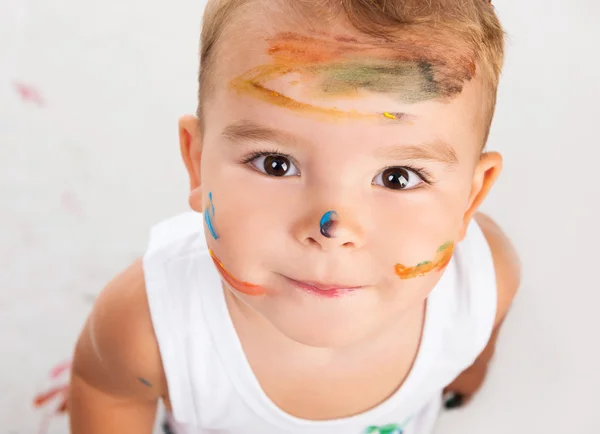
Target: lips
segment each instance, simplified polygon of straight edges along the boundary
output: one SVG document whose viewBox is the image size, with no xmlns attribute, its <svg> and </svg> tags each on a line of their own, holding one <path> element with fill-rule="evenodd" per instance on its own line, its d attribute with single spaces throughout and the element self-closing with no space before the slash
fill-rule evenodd
<svg viewBox="0 0 600 434">
<path fill-rule="evenodd" d="M 360 289 L 364 288 L 364 286 L 358 286 L 335 283 L 327 283 L 308 281 L 300 281 L 285 277 L 294 287 L 313 294 L 328 297 L 338 297 L 344 295 L 350 294 Z"/>
</svg>

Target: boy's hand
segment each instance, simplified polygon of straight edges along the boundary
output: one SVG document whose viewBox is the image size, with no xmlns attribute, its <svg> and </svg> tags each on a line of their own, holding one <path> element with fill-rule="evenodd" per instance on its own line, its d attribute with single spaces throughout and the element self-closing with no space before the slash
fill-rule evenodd
<svg viewBox="0 0 600 434">
<path fill-rule="evenodd" d="M 146 295 L 142 264 L 139 260 L 110 282 L 100 295 L 79 339 L 75 350 L 68 400 L 71 434 L 148 434 L 152 433 L 158 398 L 165 397 L 167 388 L 159 352 L 151 321 Z"/>
<path fill-rule="evenodd" d="M 486 376 L 489 364 L 493 356 L 500 329 L 515 296 L 520 283 L 520 262 L 517 254 L 510 241 L 495 222 L 482 213 L 476 215 L 475 219 L 480 226 L 490 247 L 495 267 L 498 298 L 497 309 L 494 329 L 488 343 L 473 365 L 466 369 L 449 385 L 444 389 L 444 402 L 447 409 L 458 408 L 468 403 L 480 388 Z"/>
</svg>

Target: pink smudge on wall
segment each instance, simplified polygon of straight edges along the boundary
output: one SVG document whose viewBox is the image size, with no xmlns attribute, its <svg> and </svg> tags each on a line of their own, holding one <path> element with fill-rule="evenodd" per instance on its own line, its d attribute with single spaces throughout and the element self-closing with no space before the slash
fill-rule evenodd
<svg viewBox="0 0 600 434">
<path fill-rule="evenodd" d="M 72 363 L 71 359 L 66 361 L 58 365 L 51 370 L 49 375 L 51 379 L 56 379 L 62 374 L 68 371 L 71 367 Z"/>
<path fill-rule="evenodd" d="M 45 104 L 44 98 L 42 96 L 40 91 L 36 88 L 30 85 L 20 82 L 14 82 L 14 87 L 16 91 L 24 102 L 30 102 L 42 108 Z"/>
</svg>

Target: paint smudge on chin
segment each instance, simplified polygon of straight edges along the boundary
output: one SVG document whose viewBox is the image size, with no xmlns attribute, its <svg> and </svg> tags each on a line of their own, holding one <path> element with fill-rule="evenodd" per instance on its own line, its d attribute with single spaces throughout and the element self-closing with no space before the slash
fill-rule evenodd
<svg viewBox="0 0 600 434">
<path fill-rule="evenodd" d="M 329 238 L 335 238 L 335 229 L 339 221 L 339 217 L 336 211 L 327 211 L 323 216 L 320 221 L 320 232 L 324 237 Z"/>
<path fill-rule="evenodd" d="M 451 259 L 454 251 L 455 243 L 453 242 L 448 242 L 444 244 L 437 250 L 435 258 L 431 261 L 424 261 L 413 267 L 407 267 L 401 264 L 396 264 L 395 269 L 395 273 L 402 279 L 409 279 L 423 276 L 432 271 L 442 271 L 447 266 Z"/>
<path fill-rule="evenodd" d="M 209 207 L 206 208 L 204 214 L 204 219 L 207 226 L 211 234 L 215 240 L 216 240 L 220 239 L 216 232 L 213 225 L 212 218 L 215 214 L 215 211 L 213 201 L 213 196 L 211 191 L 209 194 Z"/>
<path fill-rule="evenodd" d="M 266 294 L 266 289 L 261 286 L 242 281 L 234 277 L 225 267 L 222 263 L 216 256 L 212 250 L 208 250 L 218 270 L 225 281 L 235 290 L 241 293 L 252 296 L 258 296 Z"/>
</svg>

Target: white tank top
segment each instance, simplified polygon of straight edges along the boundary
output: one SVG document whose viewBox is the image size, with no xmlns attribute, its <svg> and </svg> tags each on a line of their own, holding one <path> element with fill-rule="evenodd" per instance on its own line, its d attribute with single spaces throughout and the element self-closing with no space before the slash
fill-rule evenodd
<svg viewBox="0 0 600 434">
<path fill-rule="evenodd" d="M 175 427 L 177 434 L 269 434 L 273 433 L 348 434 L 380 433 L 385 434 L 431 434 L 441 406 L 442 389 L 474 362 L 486 345 L 493 329 L 497 299 L 494 266 L 488 245 L 478 225 L 473 221 L 464 240 L 457 244 L 453 258 L 439 282 L 428 297 L 426 315 L 421 342 L 414 364 L 404 383 L 391 397 L 373 409 L 351 417 L 326 421 L 311 421 L 292 416 L 277 407 L 263 391 L 246 358 L 229 314 L 219 274 L 212 261 L 207 248 L 201 214 L 190 212 L 172 218 L 157 225 L 152 229 L 148 248 L 143 261 L 146 287 L 151 316 L 165 371 Z"/>
</svg>

